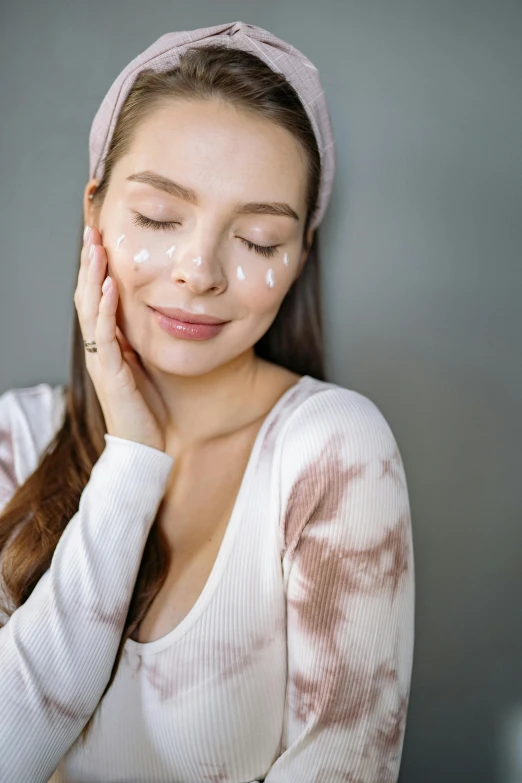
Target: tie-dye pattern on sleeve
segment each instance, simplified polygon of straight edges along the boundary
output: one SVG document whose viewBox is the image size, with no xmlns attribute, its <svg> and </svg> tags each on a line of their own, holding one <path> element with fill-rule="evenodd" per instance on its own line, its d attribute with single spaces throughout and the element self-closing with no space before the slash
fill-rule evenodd
<svg viewBox="0 0 522 783">
<path fill-rule="evenodd" d="M 409 498 L 402 460 L 394 435 L 377 406 L 362 394 L 340 387 L 315 394 L 290 416 L 281 451 L 281 523 L 282 557 L 287 605 L 288 676 L 281 753 L 264 778 L 267 783 L 396 783 L 399 773 L 409 696 L 414 640 L 414 563 Z"/>
</svg>

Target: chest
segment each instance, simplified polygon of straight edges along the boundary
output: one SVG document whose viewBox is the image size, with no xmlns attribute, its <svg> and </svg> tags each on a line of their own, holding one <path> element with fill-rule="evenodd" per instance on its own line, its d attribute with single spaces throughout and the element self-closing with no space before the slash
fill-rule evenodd
<svg viewBox="0 0 522 783">
<path fill-rule="evenodd" d="M 170 566 L 164 583 L 154 599 L 141 623 L 131 638 L 140 643 L 153 641 L 168 634 L 187 616 L 197 601 L 213 569 L 233 511 L 256 436 L 260 426 L 260 422 L 226 443 L 213 444 L 184 455 L 176 461 L 171 480 L 155 523 L 160 527 L 168 543 L 170 558 Z"/>
</svg>

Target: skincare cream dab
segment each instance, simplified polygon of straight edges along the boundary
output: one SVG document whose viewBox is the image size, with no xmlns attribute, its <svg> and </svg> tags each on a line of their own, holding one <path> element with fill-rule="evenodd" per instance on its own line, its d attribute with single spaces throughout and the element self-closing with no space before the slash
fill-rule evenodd
<svg viewBox="0 0 522 783">
<path fill-rule="evenodd" d="M 134 256 L 134 260 L 139 263 L 141 263 L 149 259 L 150 255 L 149 251 L 145 248 L 143 248 L 139 253 Z"/>
<path fill-rule="evenodd" d="M 288 253 L 285 252 L 283 261 L 285 265 L 286 266 L 288 267 L 289 266 Z"/>
<path fill-rule="evenodd" d="M 119 237 L 118 238 L 116 244 L 118 250 L 121 243 L 125 237 L 125 234 L 123 234 Z"/>
<path fill-rule="evenodd" d="M 172 255 L 176 249 L 176 246 L 171 246 L 166 252 L 167 255 L 171 258 L 172 258 Z"/>
<path fill-rule="evenodd" d="M 273 271 L 271 268 L 267 271 L 266 276 L 266 281 L 267 285 L 271 288 L 274 287 L 274 280 Z"/>
<path fill-rule="evenodd" d="M 245 275 L 243 270 L 241 266 L 238 266 L 237 269 L 237 278 L 240 280 L 245 280 Z"/>
<path fill-rule="evenodd" d="M 201 256 L 198 257 L 193 259 L 193 261 L 196 265 L 197 266 L 201 265 L 202 261 L 202 260 Z"/>
</svg>

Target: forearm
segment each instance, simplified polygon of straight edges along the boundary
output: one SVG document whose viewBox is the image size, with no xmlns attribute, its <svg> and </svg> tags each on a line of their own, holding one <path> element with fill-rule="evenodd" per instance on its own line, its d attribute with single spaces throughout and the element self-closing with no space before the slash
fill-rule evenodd
<svg viewBox="0 0 522 783">
<path fill-rule="evenodd" d="M 39 581 L 28 600 L 14 612 L 9 621 L 0 631 L 0 668 L 2 680 L 2 698 L 0 702 L 0 779 L 5 783 L 26 780 L 46 782 L 61 758 L 79 734 L 99 702 L 110 676 L 118 648 L 146 541 L 163 495 L 173 459 L 165 453 L 141 444 L 106 435 L 106 447 L 95 466 L 80 499 L 78 511 L 69 522 L 58 543 L 50 567 Z"/>
</svg>

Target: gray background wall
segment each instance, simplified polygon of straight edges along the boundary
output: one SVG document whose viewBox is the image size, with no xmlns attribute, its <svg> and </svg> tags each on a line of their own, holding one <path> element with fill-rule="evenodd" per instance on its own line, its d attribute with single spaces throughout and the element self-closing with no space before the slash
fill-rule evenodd
<svg viewBox="0 0 522 783">
<path fill-rule="evenodd" d="M 416 648 L 401 783 L 519 783 L 522 779 L 522 368 L 521 364 L 522 227 L 522 4 L 508 1 L 409 0 L 263 0 L 191 0 L 190 4 L 166 0 L 24 1 L 0 4 L 0 237 L 0 390 L 67 379 L 82 191 L 88 175 L 88 135 L 92 118 L 109 85 L 127 62 L 165 32 L 240 20 L 266 27 L 304 51 L 319 68 L 331 110 L 338 150 L 338 174 L 332 203 L 323 227 L 325 305 L 330 379 L 367 395 L 379 405 L 396 435 L 405 465 L 413 513 L 417 583 Z"/>
</svg>

